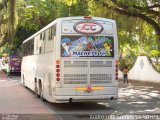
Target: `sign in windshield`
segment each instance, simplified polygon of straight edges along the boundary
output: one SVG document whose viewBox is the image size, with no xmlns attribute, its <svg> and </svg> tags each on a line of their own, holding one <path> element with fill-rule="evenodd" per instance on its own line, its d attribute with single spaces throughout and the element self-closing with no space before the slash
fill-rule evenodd
<svg viewBox="0 0 160 120">
<path fill-rule="evenodd" d="M 92 36 L 62 36 L 61 41 L 61 56 L 64 57 L 114 57 L 114 42 L 113 37 L 109 36 L 94 36 L 90 35 Z"/>
</svg>

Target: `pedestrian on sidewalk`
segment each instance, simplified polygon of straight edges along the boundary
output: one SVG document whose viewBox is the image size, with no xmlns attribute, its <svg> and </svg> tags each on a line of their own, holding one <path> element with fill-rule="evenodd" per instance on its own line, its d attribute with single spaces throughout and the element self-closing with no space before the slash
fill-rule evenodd
<svg viewBox="0 0 160 120">
<path fill-rule="evenodd" d="M 10 78 L 10 66 L 8 62 L 7 61 L 6 67 L 7 77 Z"/>
<path fill-rule="evenodd" d="M 123 70 L 123 74 L 124 82 L 124 84 L 126 80 L 128 84 L 128 69 L 126 65 Z"/>
</svg>

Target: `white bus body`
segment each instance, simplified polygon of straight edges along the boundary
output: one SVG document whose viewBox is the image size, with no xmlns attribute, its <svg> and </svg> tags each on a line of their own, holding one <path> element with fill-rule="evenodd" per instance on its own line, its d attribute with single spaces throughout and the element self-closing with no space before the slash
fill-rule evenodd
<svg viewBox="0 0 160 120">
<path fill-rule="evenodd" d="M 69 102 L 102 101 L 110 100 L 118 98 L 118 58 L 118 40 L 117 36 L 116 21 L 98 17 L 68 17 L 57 19 L 33 35 L 27 39 L 23 43 L 23 55 L 21 70 L 21 76 L 22 84 L 35 92 L 37 96 L 45 99 L 50 102 L 60 103 Z"/>
</svg>

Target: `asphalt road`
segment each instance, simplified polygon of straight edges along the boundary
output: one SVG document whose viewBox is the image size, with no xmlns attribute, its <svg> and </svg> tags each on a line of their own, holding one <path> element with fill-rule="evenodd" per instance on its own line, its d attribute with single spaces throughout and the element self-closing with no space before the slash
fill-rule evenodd
<svg viewBox="0 0 160 120">
<path fill-rule="evenodd" d="M 160 84 L 140 82 L 130 82 L 129 84 L 125 84 L 120 81 L 119 84 L 119 99 L 116 101 L 111 101 L 95 103 L 88 102 L 82 103 L 71 103 L 55 104 L 47 102 L 43 102 L 36 97 L 34 93 L 20 84 L 20 76 L 13 76 L 8 79 L 5 74 L 1 70 L 0 75 L 0 120 L 57 120 L 103 120 L 101 119 L 108 120 L 124 120 L 124 116 L 126 120 L 136 120 L 134 119 L 142 120 L 146 119 L 147 120 L 156 120 L 154 119 L 160 120 Z"/>
</svg>

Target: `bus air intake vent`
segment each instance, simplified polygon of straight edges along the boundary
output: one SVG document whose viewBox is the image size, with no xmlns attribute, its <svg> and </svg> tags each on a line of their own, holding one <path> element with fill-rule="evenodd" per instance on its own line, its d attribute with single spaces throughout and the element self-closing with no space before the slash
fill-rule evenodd
<svg viewBox="0 0 160 120">
<path fill-rule="evenodd" d="M 90 74 L 90 83 L 93 84 L 99 84 L 110 83 L 112 80 L 112 75 L 110 74 Z"/>
<path fill-rule="evenodd" d="M 91 61 L 90 63 L 90 67 L 112 67 L 112 61 Z"/>
<path fill-rule="evenodd" d="M 87 74 L 64 74 L 64 84 L 87 84 Z"/>
<path fill-rule="evenodd" d="M 74 67 L 77 68 L 81 68 L 88 67 L 88 62 L 86 61 L 64 61 L 64 67 L 67 68 L 72 67 L 70 68 Z"/>
</svg>

